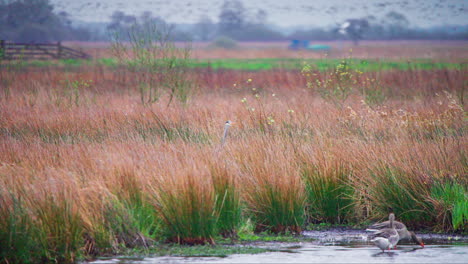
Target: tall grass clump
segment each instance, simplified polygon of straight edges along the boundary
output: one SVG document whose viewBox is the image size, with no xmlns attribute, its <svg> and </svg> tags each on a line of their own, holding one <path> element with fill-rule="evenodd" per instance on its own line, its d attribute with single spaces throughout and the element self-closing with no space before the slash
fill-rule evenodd
<svg viewBox="0 0 468 264">
<path fill-rule="evenodd" d="M 140 248 L 147 249 L 153 242 L 159 229 L 159 219 L 156 210 L 151 202 L 151 197 L 144 191 L 140 178 L 133 168 L 127 165 L 116 167 L 105 172 L 105 176 L 109 177 L 106 186 L 98 186 L 98 188 L 88 188 L 84 194 L 86 203 L 83 207 L 83 217 L 85 221 L 85 251 L 89 256 L 93 256 L 105 254 L 116 254 L 126 248 Z"/>
<path fill-rule="evenodd" d="M 151 239 L 145 235 L 145 229 L 141 227 L 141 223 L 135 215 L 134 208 L 129 205 L 126 201 L 122 201 L 107 191 L 104 191 L 105 195 L 100 195 L 101 200 L 95 200 L 95 193 L 84 209 L 84 244 L 83 249 L 87 257 L 93 257 L 101 255 L 113 254 L 117 254 L 127 248 L 133 248 L 137 247 L 145 249 L 150 245 Z"/>
<path fill-rule="evenodd" d="M 430 194 L 430 182 L 426 175 L 422 175 L 414 174 L 407 172 L 402 169 L 383 164 L 377 165 L 372 169 L 369 176 L 364 178 L 368 198 L 375 215 L 385 216 L 389 211 L 393 211 L 401 221 L 413 227 L 427 227 L 434 220 L 431 214 L 433 207 L 427 198 Z"/>
<path fill-rule="evenodd" d="M 45 194 L 43 200 L 36 204 L 35 216 L 37 217 L 37 225 L 43 235 L 39 239 L 41 246 L 44 250 L 44 254 L 43 258 L 48 262 L 66 263 L 73 262 L 82 256 L 81 247 L 83 243 L 83 225 L 78 210 L 78 206 L 73 201 L 71 197 L 57 196 L 53 194 Z"/>
<path fill-rule="evenodd" d="M 217 228 L 219 233 L 224 237 L 229 237 L 233 238 L 237 237 L 237 232 L 241 224 L 242 218 L 242 206 L 238 181 L 236 175 L 229 169 L 227 164 L 212 164 L 210 168 L 216 200 L 216 209 L 219 216 Z"/>
<path fill-rule="evenodd" d="M 147 248 L 148 238 L 143 236 L 139 229 L 139 222 L 134 217 L 134 213 L 128 208 L 126 203 L 115 198 L 113 199 L 109 199 L 104 205 L 103 211 L 105 228 L 111 232 L 111 246 L 113 246 L 114 250 L 119 250 L 123 248 L 134 248 L 138 246 Z"/>
<path fill-rule="evenodd" d="M 146 240 L 149 240 L 155 236 L 158 231 L 160 222 L 155 209 L 148 194 L 144 192 L 143 188 L 138 176 L 132 168 L 120 168 L 115 170 L 116 178 L 116 183 L 113 188 L 117 198 L 131 219 L 132 225 L 138 232 L 136 245 L 148 246 Z"/>
<path fill-rule="evenodd" d="M 445 230 L 455 230 L 466 231 L 468 227 L 468 188 L 456 182 L 448 182 L 446 183 L 436 182 L 431 189 L 431 197 L 434 204 L 437 219 L 439 224 L 438 228 Z"/>
<path fill-rule="evenodd" d="M 246 192 L 244 196 L 246 201 L 256 223 L 256 232 L 269 231 L 273 233 L 283 233 L 287 232 L 300 233 L 305 221 L 305 195 L 298 167 L 291 157 L 292 153 L 285 150 L 282 154 L 280 149 L 276 149 L 269 146 L 267 151 L 263 145 L 257 146 L 256 151 L 250 150 L 250 153 L 242 154 L 242 166 L 244 170 L 243 188 Z"/>
<path fill-rule="evenodd" d="M 7 263 L 36 263 L 41 262 L 72 263 L 83 256 L 82 246 L 83 244 L 83 226 L 79 212 L 78 207 L 71 198 L 64 194 L 62 190 L 52 193 L 42 189 L 35 193 L 31 189 L 26 196 L 25 190 L 21 190 L 20 193 L 6 193 L 3 189 L 0 197 L 1 207 L 0 211 L 1 217 L 0 235 L 1 241 L 0 254 L 1 260 Z"/>
<path fill-rule="evenodd" d="M 192 245 L 197 244 L 214 244 L 214 238 L 217 234 L 217 224 L 218 218 L 216 196 L 213 190 L 213 184 L 208 174 L 204 172 L 201 176 L 199 171 L 193 171 L 179 174 L 170 179 L 156 184 L 154 192 L 155 196 L 155 205 L 159 215 L 162 219 L 162 232 L 169 242 Z"/>
<path fill-rule="evenodd" d="M 84 241 L 84 226 L 80 209 L 80 200 L 77 186 L 75 181 L 66 179 L 67 177 L 58 178 L 51 176 L 59 170 L 39 168 L 33 171 L 28 165 L 18 166 L 5 165 L 0 168 L 0 246 L 1 262 L 10 263 L 72 263 L 84 256 L 82 248 Z"/>
<path fill-rule="evenodd" d="M 353 189 L 350 185 L 349 177 L 352 171 L 342 163 L 338 162 L 328 162 L 323 160 L 316 163 L 308 163 L 303 166 L 302 175 L 306 187 L 307 203 L 307 212 L 309 219 L 315 222 L 338 223 L 343 223 L 348 220 L 352 212 L 352 205 Z"/>
<path fill-rule="evenodd" d="M 41 246 L 35 238 L 39 236 L 38 230 L 34 224 L 33 220 L 23 202 L 18 197 L 1 187 L 0 192 L 0 261 L 10 263 L 36 263 L 40 258 Z"/>
<path fill-rule="evenodd" d="M 85 195 L 87 203 L 82 207 L 82 211 L 84 230 L 83 236 L 84 242 L 83 249 L 87 257 L 93 257 L 106 254 L 114 254 L 118 252 L 122 243 L 118 241 L 118 237 L 115 232 L 116 228 L 112 228 L 116 224 L 111 224 L 121 217 L 118 215 L 113 213 L 112 207 L 107 194 L 86 190 L 92 193 Z"/>
</svg>

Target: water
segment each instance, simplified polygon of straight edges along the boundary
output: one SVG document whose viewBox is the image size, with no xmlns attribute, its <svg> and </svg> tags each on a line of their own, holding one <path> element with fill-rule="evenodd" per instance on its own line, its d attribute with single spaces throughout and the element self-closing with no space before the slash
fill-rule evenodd
<svg viewBox="0 0 468 264">
<path fill-rule="evenodd" d="M 141 259 L 124 258 L 94 261 L 95 264 L 139 264 L 162 263 L 468 263 L 468 237 L 433 234 L 425 234 L 421 236 L 426 244 L 425 248 L 409 243 L 398 244 L 398 249 L 384 252 L 367 241 L 367 234 L 357 230 L 334 230 L 332 231 L 304 231 L 305 241 L 294 243 L 268 242 L 257 242 L 249 245 L 253 246 L 264 247 L 283 251 L 257 254 L 236 254 L 224 258 L 216 257 L 173 257 L 169 256 L 140 258 Z"/>
<path fill-rule="evenodd" d="M 160 257 L 146 258 L 138 260 L 122 259 L 115 259 L 103 261 L 97 261 L 93 263 L 106 264 L 116 263 L 123 264 L 178 263 L 468 263 L 468 246 L 434 245 L 426 246 L 423 250 L 419 247 L 406 245 L 400 247 L 396 250 L 382 253 L 379 249 L 369 245 L 357 246 L 320 246 L 304 243 L 300 247 L 289 252 L 271 252 L 252 255 L 248 254 L 232 255 L 226 258 L 210 257 Z"/>
</svg>

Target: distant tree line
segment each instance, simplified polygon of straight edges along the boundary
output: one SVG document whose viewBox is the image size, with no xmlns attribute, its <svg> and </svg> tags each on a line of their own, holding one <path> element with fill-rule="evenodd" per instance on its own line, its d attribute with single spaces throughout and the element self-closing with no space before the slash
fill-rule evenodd
<svg viewBox="0 0 468 264">
<path fill-rule="evenodd" d="M 64 40 L 86 40 L 90 37 L 89 32 L 85 29 L 72 27 L 72 23 L 66 12 L 54 13 L 53 8 L 49 0 L 0 0 L 0 39 L 10 40 L 24 42 L 43 41 L 41 42 Z"/>
<path fill-rule="evenodd" d="M 379 20 L 371 16 L 363 18 L 351 18 L 334 27 L 326 28 L 312 27 L 286 34 L 280 30 L 268 25 L 268 13 L 263 10 L 249 12 L 239 0 L 224 1 L 216 24 L 207 16 L 202 16 L 196 24 L 190 25 L 170 25 L 163 18 L 159 17 L 148 11 L 136 16 L 117 11 L 112 14 L 109 23 L 100 29 L 79 27 L 74 26 L 67 12 L 54 13 L 50 0 L 0 0 L 0 39 L 27 42 L 70 40 L 92 41 L 97 40 L 111 40 L 117 33 L 121 39 L 129 38 L 128 32 L 151 25 L 171 29 L 171 40 L 180 41 L 194 40 L 205 41 L 212 41 L 221 37 L 241 41 L 274 41 L 294 39 L 301 39 L 322 41 L 344 39 L 350 39 L 356 42 L 363 39 L 374 40 L 397 40 L 401 39 L 442 40 L 454 39 L 463 40 L 468 40 L 468 26 L 458 27 L 452 27 L 444 26 L 425 29 L 410 27 L 408 20 L 404 15 L 397 12 L 390 12 Z"/>
<path fill-rule="evenodd" d="M 248 13 L 240 1 L 235 0 L 224 2 L 219 17 L 219 21 L 217 25 L 212 23 L 212 32 L 217 32 L 203 35 L 208 36 L 224 35 L 237 40 L 250 40 L 267 41 L 293 39 L 326 40 L 350 39 L 356 42 L 361 39 L 376 40 L 393 40 L 416 39 L 426 40 L 451 39 L 468 40 L 468 25 L 463 27 L 444 26 L 425 29 L 420 28 L 410 27 L 409 21 L 403 14 L 393 11 L 387 13 L 384 17 L 379 20 L 373 16 L 369 16 L 364 18 L 351 18 L 339 25 L 329 28 L 325 28 L 311 27 L 305 30 L 298 30 L 289 34 L 284 34 L 267 26 L 267 13 L 262 10 L 253 15 Z M 199 28 L 206 28 L 208 23 L 207 18 L 203 18 L 195 26 Z M 347 22 L 349 26 L 345 29 L 340 27 Z"/>
<path fill-rule="evenodd" d="M 106 32 L 104 37 L 103 35 L 104 40 L 111 40 L 117 37 L 121 40 L 128 40 L 139 32 L 146 32 L 150 31 L 155 32 L 159 32 L 171 38 L 168 40 L 179 41 L 187 41 L 192 40 L 191 34 L 180 30 L 176 30 L 174 25 L 165 22 L 165 20 L 159 17 L 155 16 L 149 11 L 144 12 L 138 17 L 132 15 L 128 15 L 121 11 L 115 11 L 111 16 L 111 21 L 106 27 Z M 158 30 L 150 30 L 155 27 Z"/>
</svg>

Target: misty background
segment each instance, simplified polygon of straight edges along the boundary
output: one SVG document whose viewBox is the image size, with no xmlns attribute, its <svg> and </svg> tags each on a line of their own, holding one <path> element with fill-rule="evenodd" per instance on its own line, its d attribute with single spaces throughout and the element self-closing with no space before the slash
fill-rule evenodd
<svg viewBox="0 0 468 264">
<path fill-rule="evenodd" d="M 468 26 L 465 0 L 457 1 L 394 1 L 355 1 L 322 0 L 312 1 L 242 1 L 238 0 L 222 1 L 209 0 L 191 1 L 138 1 L 126 2 L 115 0 L 104 0 L 91 2 L 63 0 L 0 0 L 0 39 L 21 42 L 84 41 L 109 41 L 113 35 L 118 34 L 125 38 L 129 31 L 150 25 L 154 25 L 171 29 L 171 38 L 175 41 L 213 41 L 221 39 L 227 39 L 235 41 L 280 41 L 296 39 L 304 39 L 313 41 L 352 40 L 356 43 L 361 40 L 468 40 Z"/>
</svg>

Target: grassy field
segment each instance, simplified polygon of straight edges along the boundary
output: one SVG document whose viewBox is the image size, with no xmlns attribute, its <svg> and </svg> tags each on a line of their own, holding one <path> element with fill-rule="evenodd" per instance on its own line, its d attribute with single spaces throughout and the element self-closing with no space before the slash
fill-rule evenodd
<svg viewBox="0 0 468 264">
<path fill-rule="evenodd" d="M 391 210 L 412 229 L 422 230 L 466 232 L 468 223 L 468 178 L 466 97 L 467 69 L 462 63 L 419 59 L 403 61 L 334 58 L 317 60 L 280 59 L 220 59 L 207 68 L 204 61 L 183 72 L 150 72 L 96 62 L 71 66 L 32 67 L 16 64 L 3 65 L 0 77 L 0 262 L 9 263 L 68 262 L 121 253 L 130 248 L 145 249 L 156 243 L 213 244 L 226 238 L 237 239 L 253 237 L 255 233 L 296 234 L 309 224 L 323 223 L 356 225 L 386 218 Z M 232 120 L 225 142 L 221 144 L 225 120 Z"/>
<path fill-rule="evenodd" d="M 344 60 L 340 59 L 310 59 L 288 58 L 240 59 L 233 58 L 229 59 L 201 59 L 189 61 L 189 68 L 210 68 L 216 70 L 236 70 L 253 71 L 270 70 L 274 69 L 279 70 L 300 70 L 304 67 L 304 63 L 309 64 L 320 71 L 328 71 L 332 70 Z M 468 64 L 464 63 L 444 62 L 437 62 L 427 59 L 416 59 L 409 61 L 407 60 L 403 61 L 368 59 L 346 59 L 352 69 L 367 72 L 371 72 L 393 70 L 422 70 L 445 69 L 467 69 Z M 98 65 L 110 67 L 118 67 L 119 63 L 116 59 L 110 58 L 101 58 L 93 61 L 87 61 L 71 59 L 52 61 L 34 61 L 24 62 L 19 67 L 68 67 L 72 69 L 78 67 L 88 67 Z"/>
</svg>

